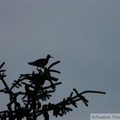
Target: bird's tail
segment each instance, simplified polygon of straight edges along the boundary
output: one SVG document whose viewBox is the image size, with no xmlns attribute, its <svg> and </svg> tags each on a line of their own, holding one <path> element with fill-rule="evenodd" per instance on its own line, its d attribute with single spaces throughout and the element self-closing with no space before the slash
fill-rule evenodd
<svg viewBox="0 0 120 120">
<path fill-rule="evenodd" d="M 33 65 L 33 63 L 32 62 L 28 62 L 29 65 Z"/>
</svg>

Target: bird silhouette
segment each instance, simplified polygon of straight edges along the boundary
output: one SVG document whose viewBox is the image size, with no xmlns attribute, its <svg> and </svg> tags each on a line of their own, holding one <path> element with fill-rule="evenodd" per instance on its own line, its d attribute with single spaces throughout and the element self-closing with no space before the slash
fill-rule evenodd
<svg viewBox="0 0 120 120">
<path fill-rule="evenodd" d="M 48 54 L 46 58 L 39 59 L 35 61 L 31 62 L 28 62 L 29 65 L 31 65 L 44 68 L 47 64 L 50 58 L 54 58 L 52 56 Z"/>
</svg>

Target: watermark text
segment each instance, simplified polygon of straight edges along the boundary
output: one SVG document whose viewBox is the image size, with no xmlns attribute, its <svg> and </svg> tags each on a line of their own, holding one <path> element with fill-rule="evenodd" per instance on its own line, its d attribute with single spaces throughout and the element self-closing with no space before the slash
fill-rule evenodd
<svg viewBox="0 0 120 120">
<path fill-rule="evenodd" d="M 90 120 L 120 120 L 120 113 L 115 113 L 117 114 L 113 113 L 104 114 L 100 113 L 94 113 L 90 114 Z"/>
</svg>

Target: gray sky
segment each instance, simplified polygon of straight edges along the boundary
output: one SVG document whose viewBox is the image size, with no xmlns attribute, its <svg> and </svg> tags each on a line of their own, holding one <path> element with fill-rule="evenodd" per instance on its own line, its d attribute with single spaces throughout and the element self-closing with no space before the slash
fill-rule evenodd
<svg viewBox="0 0 120 120">
<path fill-rule="evenodd" d="M 74 108 L 74 111 L 69 113 L 63 117 L 58 118 L 58 120 L 68 120 L 66 119 L 75 120 L 90 120 L 90 113 L 120 113 L 120 97 L 119 93 L 120 89 L 120 0 L 33 0 L 0 0 L 0 57 L 1 55 L 0 64 L 4 61 L 6 62 L 4 68 L 7 69 L 7 81 L 11 84 L 12 80 L 17 79 L 21 73 L 30 72 L 35 69 L 34 67 L 27 65 L 27 62 L 35 60 L 39 58 L 45 57 L 49 53 L 55 58 L 50 60 L 50 63 L 55 62 L 53 61 L 61 60 L 61 62 L 56 68 L 61 71 L 61 75 L 57 75 L 63 84 L 59 86 L 51 101 L 59 102 L 64 97 L 69 95 L 73 88 L 77 88 L 78 91 L 91 90 L 98 90 L 107 92 L 107 95 L 91 94 L 87 94 L 86 96 L 89 100 L 89 108 L 85 107 L 82 102 L 78 102 L 78 109 Z M 4 104 L 7 104 L 1 100 L 3 104 L 0 104 L 0 109 L 4 110 Z M 54 116 L 49 120 L 57 120 Z M 7 101 L 7 99 L 3 101 Z"/>
</svg>

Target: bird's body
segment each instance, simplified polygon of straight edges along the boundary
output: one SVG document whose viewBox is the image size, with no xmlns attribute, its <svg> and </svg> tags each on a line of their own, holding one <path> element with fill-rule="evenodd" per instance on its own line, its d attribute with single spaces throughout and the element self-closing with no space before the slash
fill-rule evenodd
<svg viewBox="0 0 120 120">
<path fill-rule="evenodd" d="M 46 58 L 40 59 L 37 60 L 32 62 L 28 62 L 29 65 L 31 65 L 44 68 L 47 64 L 50 58 L 52 58 L 51 55 L 48 54 Z"/>
</svg>

